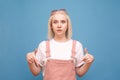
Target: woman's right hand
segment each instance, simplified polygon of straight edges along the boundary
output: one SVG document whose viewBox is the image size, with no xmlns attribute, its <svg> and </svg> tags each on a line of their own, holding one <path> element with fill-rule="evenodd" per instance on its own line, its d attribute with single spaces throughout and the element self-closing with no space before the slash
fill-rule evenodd
<svg viewBox="0 0 120 80">
<path fill-rule="evenodd" d="M 35 63 L 37 67 L 38 66 L 40 65 L 38 60 L 36 59 L 35 54 L 37 53 L 37 49 L 32 52 L 28 53 L 27 52 L 26 58 L 29 64 Z"/>
</svg>

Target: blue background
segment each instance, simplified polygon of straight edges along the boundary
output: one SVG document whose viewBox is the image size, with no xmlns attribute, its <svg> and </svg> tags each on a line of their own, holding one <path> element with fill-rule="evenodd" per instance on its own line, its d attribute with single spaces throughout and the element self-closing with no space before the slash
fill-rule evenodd
<svg viewBox="0 0 120 80">
<path fill-rule="evenodd" d="M 42 80 L 41 73 L 39 76 L 35 77 L 32 75 L 28 67 L 26 60 L 26 53 L 31 51 L 35 49 L 41 41 L 47 39 L 47 27 L 49 15 L 51 11 L 51 10 L 65 8 L 68 12 L 72 22 L 73 30 L 73 38 L 80 41 L 83 45 L 83 46 L 88 48 L 89 52 L 90 53 L 95 56 L 95 60 L 93 64 L 87 73 L 82 77 L 81 78 L 77 77 L 78 80 L 120 80 L 120 61 L 119 63 L 120 55 L 120 4 L 120 0 L 73 0 L 75 1 L 69 0 L 0 0 L 0 80 Z"/>
</svg>

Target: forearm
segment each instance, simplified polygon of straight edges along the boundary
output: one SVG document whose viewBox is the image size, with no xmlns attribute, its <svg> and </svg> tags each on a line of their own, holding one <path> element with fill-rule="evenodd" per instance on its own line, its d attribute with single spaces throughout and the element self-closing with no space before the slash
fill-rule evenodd
<svg viewBox="0 0 120 80">
<path fill-rule="evenodd" d="M 41 71 L 41 67 L 40 66 L 36 66 L 36 64 L 34 63 L 28 63 L 30 70 L 34 76 L 37 76 L 40 72 Z"/>
<path fill-rule="evenodd" d="M 87 72 L 91 65 L 91 63 L 86 63 L 81 66 L 76 68 L 76 73 L 80 76 L 82 76 Z"/>
</svg>

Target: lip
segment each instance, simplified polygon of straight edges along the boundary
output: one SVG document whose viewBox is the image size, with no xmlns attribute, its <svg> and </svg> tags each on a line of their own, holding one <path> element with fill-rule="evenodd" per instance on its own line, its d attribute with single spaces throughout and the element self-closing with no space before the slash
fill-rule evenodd
<svg viewBox="0 0 120 80">
<path fill-rule="evenodd" d="M 56 31 L 63 31 L 59 29 L 59 30 Z"/>
</svg>

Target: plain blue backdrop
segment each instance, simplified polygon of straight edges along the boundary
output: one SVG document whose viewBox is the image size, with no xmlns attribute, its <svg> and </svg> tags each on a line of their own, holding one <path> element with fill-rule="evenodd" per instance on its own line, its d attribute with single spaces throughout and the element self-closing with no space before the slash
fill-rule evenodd
<svg viewBox="0 0 120 80">
<path fill-rule="evenodd" d="M 33 76 L 30 71 L 27 64 L 26 59 L 26 53 L 31 51 L 35 49 L 41 41 L 47 39 L 47 32 L 48 20 L 51 10 L 56 9 L 63 9 L 63 8 L 67 10 L 71 19 L 73 28 L 73 39 L 79 40 L 83 45 L 83 46 L 88 48 L 89 52 L 90 53 L 95 56 L 95 60 L 93 64 L 87 73 L 82 77 L 77 77 L 78 80 L 120 80 L 120 61 L 119 63 L 120 55 L 120 4 L 120 0 L 0 0 L 0 80 L 42 80 L 42 74 L 36 77 Z"/>
</svg>

